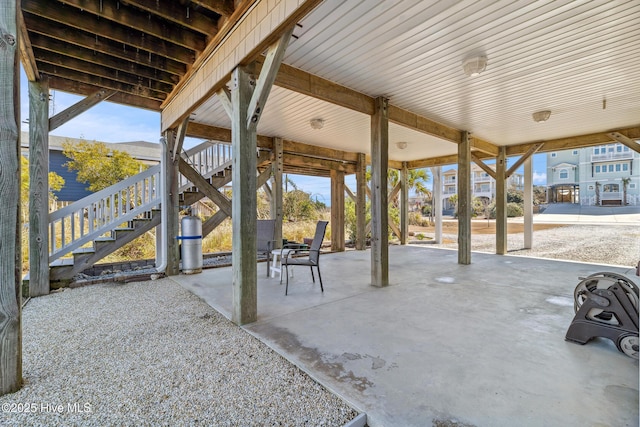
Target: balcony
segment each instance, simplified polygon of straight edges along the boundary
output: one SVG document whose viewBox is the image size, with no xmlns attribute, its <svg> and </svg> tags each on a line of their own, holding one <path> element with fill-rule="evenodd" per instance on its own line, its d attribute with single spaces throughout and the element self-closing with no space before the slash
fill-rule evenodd
<svg viewBox="0 0 640 427">
<path fill-rule="evenodd" d="M 603 154 L 595 154 L 591 155 L 591 162 L 603 162 L 610 161 L 629 160 L 633 159 L 633 152 L 629 151 L 625 151 L 621 152 L 610 152 Z"/>
</svg>

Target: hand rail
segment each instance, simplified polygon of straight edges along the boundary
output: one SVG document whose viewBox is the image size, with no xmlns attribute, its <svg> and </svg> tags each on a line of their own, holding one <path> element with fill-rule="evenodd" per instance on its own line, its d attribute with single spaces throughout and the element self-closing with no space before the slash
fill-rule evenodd
<svg viewBox="0 0 640 427">
<path fill-rule="evenodd" d="M 96 238 L 137 217 L 149 214 L 151 210 L 161 207 L 163 181 L 161 175 L 162 165 L 158 164 L 138 174 L 75 202 L 49 215 L 49 259 L 50 263 L 83 246 Z M 229 166 L 231 162 L 231 145 L 224 143 L 208 141 L 188 150 L 182 155 L 203 177 L 208 178 Z M 183 176 L 179 174 L 179 192 L 194 186 Z"/>
<path fill-rule="evenodd" d="M 162 191 L 162 183 L 160 179 L 161 165 L 159 164 L 138 174 L 90 195 L 67 206 L 49 215 L 49 233 L 50 239 L 49 254 L 50 263 L 118 226 L 160 206 Z"/>
<path fill-rule="evenodd" d="M 186 151 L 182 156 L 200 175 L 207 179 L 219 172 L 230 166 L 232 158 L 231 145 L 226 143 L 211 141 L 206 141 Z M 179 174 L 178 190 L 182 192 L 189 188 L 195 186 L 185 177 Z"/>
</svg>

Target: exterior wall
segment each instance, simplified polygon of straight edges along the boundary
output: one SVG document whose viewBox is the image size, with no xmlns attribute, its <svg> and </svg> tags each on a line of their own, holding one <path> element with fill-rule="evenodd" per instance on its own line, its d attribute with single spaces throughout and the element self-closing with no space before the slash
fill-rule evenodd
<svg viewBox="0 0 640 427">
<path fill-rule="evenodd" d="M 49 171 L 55 172 L 65 180 L 65 186 L 59 191 L 54 193 L 57 198 L 57 202 L 58 206 L 63 206 L 67 204 L 81 199 L 93 193 L 87 189 L 88 183 L 77 182 L 77 172 L 68 170 L 64 164 L 71 160 L 62 153 L 62 144 L 67 141 L 74 143 L 81 141 L 80 139 L 62 137 L 49 135 Z M 139 141 L 132 143 L 105 143 L 110 149 L 123 151 L 129 154 L 134 158 L 148 165 L 154 165 L 159 163 L 161 150 L 159 144 Z M 23 133 L 22 138 L 23 144 L 21 148 L 22 154 L 28 158 L 29 151 L 28 142 L 29 140 L 28 133 Z"/>
<path fill-rule="evenodd" d="M 640 154 L 619 143 L 613 143 L 600 146 L 551 153 L 547 153 L 547 182 L 549 195 L 562 186 L 574 185 L 580 195 L 572 202 L 584 205 L 592 205 L 623 204 L 624 192 L 623 179 L 628 179 L 626 204 L 633 205 L 640 205 Z M 596 195 L 596 187 L 599 188 L 599 196 Z"/>
</svg>

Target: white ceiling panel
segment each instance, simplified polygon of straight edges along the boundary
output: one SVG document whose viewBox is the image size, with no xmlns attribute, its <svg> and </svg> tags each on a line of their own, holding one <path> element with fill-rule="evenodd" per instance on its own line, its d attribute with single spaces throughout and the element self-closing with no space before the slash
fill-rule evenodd
<svg viewBox="0 0 640 427">
<path fill-rule="evenodd" d="M 303 20 L 287 50 L 284 63 L 373 97 L 387 96 L 391 104 L 459 130 L 464 130 L 498 145 L 508 145 L 602 132 L 640 125 L 640 0 L 548 1 L 516 0 L 477 1 L 379 0 L 325 0 Z M 347 151 L 369 152 L 369 116 L 274 86 L 258 129 L 259 133 Z M 396 125 L 390 125 L 390 159 L 411 160 L 456 154 L 456 146 Z M 228 127 L 230 122 L 215 98 L 197 110 L 196 121 Z M 486 71 L 477 77 L 467 77 L 462 70 L 462 60 L 476 54 L 485 54 L 489 61 Z M 552 110 L 551 118 L 546 123 L 535 123 L 532 118 L 533 111 Z M 323 118 L 326 126 L 321 130 L 312 130 L 308 121 L 313 118 Z M 406 140 L 407 148 L 399 151 L 394 144 Z"/>
</svg>

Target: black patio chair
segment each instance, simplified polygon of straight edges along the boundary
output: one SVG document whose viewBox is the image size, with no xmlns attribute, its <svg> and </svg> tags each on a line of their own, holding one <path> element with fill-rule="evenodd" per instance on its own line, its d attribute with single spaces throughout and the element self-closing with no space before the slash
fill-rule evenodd
<svg viewBox="0 0 640 427">
<path fill-rule="evenodd" d="M 275 247 L 275 220 L 257 220 L 256 237 L 257 254 L 267 255 L 267 277 L 270 277 L 270 265 L 272 257 L 272 252 Z"/>
<path fill-rule="evenodd" d="M 324 291 L 320 272 L 319 263 L 320 248 L 322 244 L 328 223 L 327 221 L 319 221 L 317 224 L 315 234 L 312 242 L 308 250 L 304 249 L 298 249 L 299 245 L 288 246 L 294 250 L 288 251 L 283 251 L 281 259 L 281 268 L 285 268 L 286 284 L 285 295 L 288 295 L 288 287 L 289 277 L 288 266 L 292 266 L 297 265 L 310 267 L 313 283 L 315 283 L 315 279 L 313 271 L 313 267 L 317 268 L 318 275 L 322 292 Z M 303 253 L 308 253 L 308 256 L 304 257 L 291 257 L 295 254 L 297 255 Z M 288 245 L 284 245 L 283 249 L 287 249 Z"/>
</svg>

